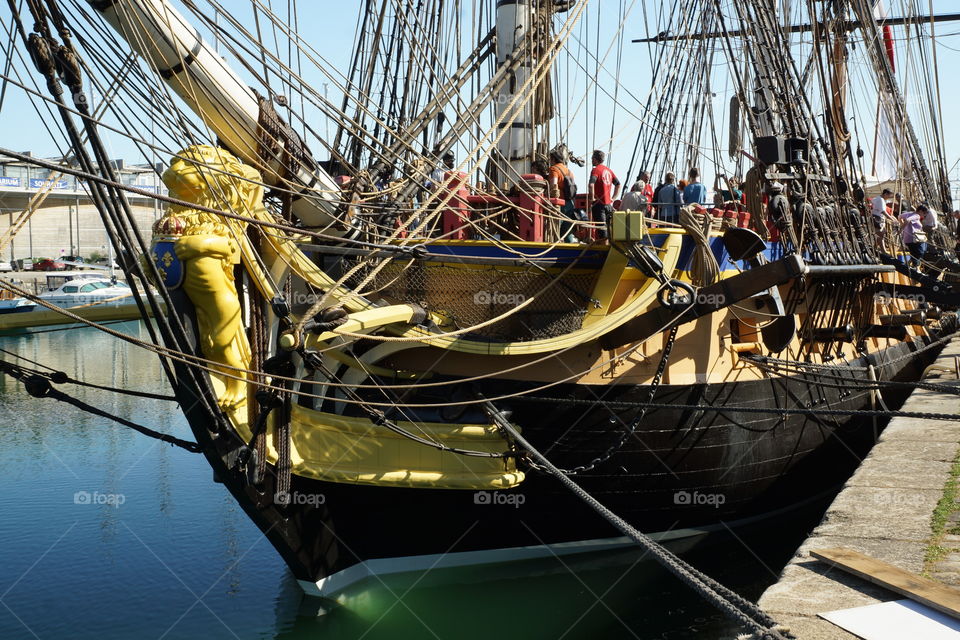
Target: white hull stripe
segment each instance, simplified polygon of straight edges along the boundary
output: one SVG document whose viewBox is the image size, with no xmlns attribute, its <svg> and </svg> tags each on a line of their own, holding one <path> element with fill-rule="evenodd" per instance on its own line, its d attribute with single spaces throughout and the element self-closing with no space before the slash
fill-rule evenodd
<svg viewBox="0 0 960 640">
<path fill-rule="evenodd" d="M 351 566 L 316 582 L 297 580 L 306 595 L 333 599 L 350 586 L 374 576 L 382 576 L 435 569 L 460 567 L 507 562 L 609 550 L 633 546 L 634 542 L 625 536 L 621 537 L 531 546 L 389 558 L 371 559 Z M 684 529 L 650 534 L 651 538 L 661 543 L 698 537 L 708 534 L 708 529 Z"/>
</svg>

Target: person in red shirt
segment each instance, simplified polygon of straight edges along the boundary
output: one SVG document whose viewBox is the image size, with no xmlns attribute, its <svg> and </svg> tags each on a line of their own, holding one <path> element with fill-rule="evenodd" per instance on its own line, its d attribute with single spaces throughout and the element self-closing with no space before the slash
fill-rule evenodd
<svg viewBox="0 0 960 640">
<path fill-rule="evenodd" d="M 608 231 L 613 211 L 613 203 L 619 194 L 621 184 L 615 174 L 607 167 L 603 163 L 605 159 L 605 153 L 599 150 L 595 150 L 592 155 L 592 163 L 594 167 L 589 180 L 589 200 L 591 204 L 592 222 L 604 222 L 604 228 L 598 231 L 598 237 L 604 239 L 608 237 Z"/>
<path fill-rule="evenodd" d="M 575 202 L 576 187 L 573 174 L 566 164 L 566 153 L 556 149 L 551 152 L 551 159 L 554 163 L 548 171 L 549 194 L 551 198 L 564 199 L 564 204 L 561 208 L 561 213 L 572 221 L 563 225 L 561 232 L 561 239 L 568 243 L 578 243 L 575 233 L 575 222 L 582 219 L 582 214 L 576 209 Z"/>
<path fill-rule="evenodd" d="M 642 192 L 649 202 L 653 202 L 654 188 L 650 182 L 650 173 L 643 169 L 638 176 L 638 181 L 642 181 L 645 185 Z"/>
</svg>

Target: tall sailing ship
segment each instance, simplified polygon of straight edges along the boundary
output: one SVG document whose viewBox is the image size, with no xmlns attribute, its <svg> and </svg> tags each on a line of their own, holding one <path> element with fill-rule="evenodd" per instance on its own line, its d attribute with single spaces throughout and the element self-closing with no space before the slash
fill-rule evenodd
<svg viewBox="0 0 960 640">
<path fill-rule="evenodd" d="M 646 43 L 656 78 L 609 71 L 648 6 L 624 16 L 612 48 L 572 46 L 598 8 L 586 0 L 360 2 L 355 54 L 344 74 L 331 68 L 295 20 L 254 1 L 252 23 L 214 1 L 91 0 L 87 3 L 39 0 L 10 6 L 21 49 L 62 123 L 71 161 L 53 168 L 86 179 L 134 290 L 157 285 L 147 322 L 172 388 L 214 473 L 277 549 L 307 593 L 331 597 L 368 573 L 506 559 L 625 545 L 613 528 L 535 463 L 503 426 L 506 422 L 605 506 L 645 532 L 672 539 L 770 511 L 773 488 L 804 485 L 820 473 L 818 455 L 854 432 L 885 382 L 914 379 L 955 325 L 953 289 L 935 276 L 955 263 L 944 252 L 917 269 L 903 256 L 891 222 L 881 231 L 871 223 L 863 148 L 882 124 L 894 140 L 897 190 L 942 212 L 952 209 L 941 140 L 913 127 L 873 1 L 808 2 L 784 14 L 775 0 L 684 0 L 659 20 Z M 709 166 L 726 175 L 743 175 L 743 196 L 725 181 L 713 206 L 684 206 L 675 224 L 657 218 L 657 208 L 614 212 L 609 221 L 570 218 L 567 200 L 589 212 L 590 194 L 566 198 L 547 182 L 549 164 L 579 161 L 567 136 L 579 98 L 603 90 L 587 102 L 614 114 L 630 94 L 641 122 L 627 175 Z M 165 153 L 166 210 L 147 239 L 132 224 L 123 186 L 112 177 L 101 135 L 124 134 L 150 156 Z M 850 128 L 854 54 L 866 64 L 876 121 Z M 305 79 L 310 73 L 336 86 L 338 100 Z M 716 100 L 720 74 L 731 100 Z M 267 33 L 283 41 L 274 52 L 265 43 Z M 725 149 L 717 131 L 728 123 Z"/>
</svg>

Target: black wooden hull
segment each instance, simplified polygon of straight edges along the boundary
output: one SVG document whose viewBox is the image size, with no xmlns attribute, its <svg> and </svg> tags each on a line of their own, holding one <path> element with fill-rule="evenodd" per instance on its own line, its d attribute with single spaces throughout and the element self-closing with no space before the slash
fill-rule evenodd
<svg viewBox="0 0 960 640">
<path fill-rule="evenodd" d="M 836 370 L 844 379 L 823 385 L 809 375 L 717 385 L 661 386 L 654 403 L 724 407 L 720 410 L 658 409 L 648 411 L 624 446 L 596 468 L 575 476 L 578 483 L 612 510 L 642 530 L 652 532 L 702 527 L 777 511 L 842 479 L 832 472 L 849 473 L 859 461 L 855 455 L 872 436 L 871 420 L 855 416 L 821 418 L 815 415 L 737 412 L 736 407 L 795 409 L 812 407 L 858 411 L 871 408 L 871 392 L 864 388 L 866 373 L 855 368 L 873 364 L 880 379 L 916 378 L 932 351 L 916 353 L 917 345 L 906 342 Z M 281 552 L 302 584 L 311 584 L 365 561 L 453 554 L 614 538 L 618 532 L 552 478 L 532 470 L 518 489 L 493 492 L 398 488 L 325 482 L 294 476 L 291 490 L 307 504 L 290 504 L 278 513 L 269 501 L 270 481 L 259 493 L 237 486 L 234 492 Z M 513 422 L 521 426 L 527 438 L 560 466 L 572 467 L 602 455 L 618 439 L 622 422 L 631 422 L 634 410 L 612 410 L 602 403 L 550 402 L 513 401 Z M 552 398 L 596 398 L 625 402 L 646 401 L 649 387 L 625 385 L 590 389 L 574 386 L 550 389 Z M 483 391 L 496 395 L 496 384 Z"/>
</svg>

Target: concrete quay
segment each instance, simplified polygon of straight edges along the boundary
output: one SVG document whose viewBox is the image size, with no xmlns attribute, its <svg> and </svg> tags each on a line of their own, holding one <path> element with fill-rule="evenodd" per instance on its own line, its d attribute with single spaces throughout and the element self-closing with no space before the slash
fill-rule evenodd
<svg viewBox="0 0 960 640">
<path fill-rule="evenodd" d="M 960 422 L 901 418 L 893 418 L 876 445 L 827 510 L 822 521 L 796 552 L 776 583 L 769 587 L 758 601 L 761 607 L 798 637 L 807 640 L 854 640 L 858 638 L 817 616 L 821 613 L 899 599 L 903 597 L 810 557 L 809 550 L 842 547 L 858 551 L 911 572 L 922 573 L 935 580 L 960 588 L 960 536 L 949 533 L 933 536 L 933 515 L 945 491 L 960 444 Z M 960 396 L 916 388 L 901 410 L 934 413 L 960 413 Z M 960 353 L 960 338 L 949 342 L 934 363 L 955 371 Z M 956 501 L 944 524 L 948 532 L 960 522 L 960 498 Z M 954 374 L 940 373 L 928 377 L 928 381 L 960 386 Z M 940 552 L 927 557 L 931 544 L 943 546 Z"/>
</svg>

